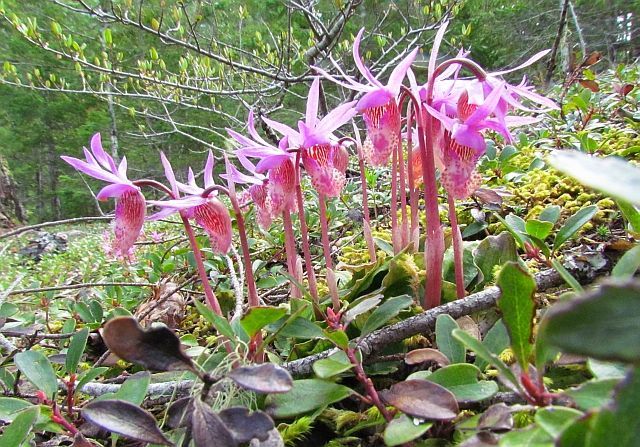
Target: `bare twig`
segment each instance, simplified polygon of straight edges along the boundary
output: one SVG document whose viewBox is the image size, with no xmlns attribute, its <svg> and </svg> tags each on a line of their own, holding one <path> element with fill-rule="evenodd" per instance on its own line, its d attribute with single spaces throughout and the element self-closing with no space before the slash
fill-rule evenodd
<svg viewBox="0 0 640 447">
<path fill-rule="evenodd" d="M 92 217 L 85 217 L 66 219 L 57 221 L 47 222 L 22 227 L 6 233 L 0 235 L 0 239 L 2 239 L 17 235 L 27 231 L 53 226 L 56 226 L 68 224 L 73 224 L 82 222 L 99 221 L 111 220 L 114 218 L 111 216 L 94 216 Z"/>
<path fill-rule="evenodd" d="M 69 290 L 85 288 L 117 286 L 124 287 L 154 287 L 158 284 L 152 283 L 138 283 L 116 282 L 102 282 L 100 283 L 86 283 L 72 284 L 48 287 L 32 288 L 12 291 L 7 295 L 15 295 L 37 293 L 62 290 Z"/>
</svg>

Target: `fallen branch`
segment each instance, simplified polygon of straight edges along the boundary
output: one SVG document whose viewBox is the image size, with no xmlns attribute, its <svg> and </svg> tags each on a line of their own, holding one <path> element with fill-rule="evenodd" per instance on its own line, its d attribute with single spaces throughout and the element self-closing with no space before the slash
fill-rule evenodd
<svg viewBox="0 0 640 447">
<path fill-rule="evenodd" d="M 154 283 L 138 283 L 116 282 L 104 282 L 100 283 L 86 283 L 72 284 L 56 286 L 24 289 L 12 291 L 7 294 L 10 296 L 15 295 L 37 293 L 52 291 L 67 290 L 79 289 L 83 288 L 102 287 L 116 286 L 123 287 L 154 287 L 158 285 Z"/>
<path fill-rule="evenodd" d="M 17 235 L 27 231 L 43 228 L 51 226 L 56 226 L 68 224 L 73 224 L 81 222 L 97 221 L 108 220 L 113 220 L 113 216 L 97 216 L 93 217 L 86 217 L 74 218 L 56 221 L 48 222 L 27 226 L 22 227 L 5 233 L 0 235 L 0 240 L 8 237 Z"/>
</svg>

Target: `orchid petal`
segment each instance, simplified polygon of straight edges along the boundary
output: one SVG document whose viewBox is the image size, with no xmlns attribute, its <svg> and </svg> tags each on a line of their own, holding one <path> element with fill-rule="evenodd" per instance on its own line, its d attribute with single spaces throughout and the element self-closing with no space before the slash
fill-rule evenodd
<svg viewBox="0 0 640 447">
<path fill-rule="evenodd" d="M 250 176 L 243 173 L 238 170 L 233 164 L 229 164 L 228 168 L 227 166 L 228 171 L 226 174 L 222 174 L 221 177 L 225 179 L 230 179 L 236 183 L 249 184 L 262 184 L 262 180 L 254 176 Z"/>
<path fill-rule="evenodd" d="M 548 54 L 552 50 L 548 49 L 539 52 L 532 56 L 521 64 L 513 68 L 500 71 L 489 74 L 492 76 L 498 76 L 517 71 L 530 65 L 531 65 Z"/>
<path fill-rule="evenodd" d="M 462 146 L 466 146 L 474 149 L 478 151 L 483 150 L 486 146 L 484 138 L 480 133 L 480 132 L 465 124 L 456 124 L 451 131 L 453 139 Z"/>
<path fill-rule="evenodd" d="M 269 145 L 258 133 L 255 128 L 254 115 L 253 111 L 250 111 L 248 118 L 247 126 L 249 134 L 255 141 L 261 144 L 265 145 Z"/>
<path fill-rule="evenodd" d="M 330 133 L 350 120 L 357 114 L 357 110 L 353 108 L 357 101 L 351 101 L 335 108 L 324 117 L 317 126 L 317 132 Z"/>
<path fill-rule="evenodd" d="M 447 130 L 451 131 L 456 121 L 445 114 L 438 111 L 426 104 L 424 106 L 429 114 L 433 116 L 434 118 L 438 119 Z"/>
<path fill-rule="evenodd" d="M 376 107 L 380 107 L 388 103 L 395 96 L 385 89 L 381 89 L 370 92 L 366 94 L 360 99 L 356 105 L 356 110 L 359 112 L 365 111 L 364 110 Z"/>
<path fill-rule="evenodd" d="M 320 79 L 319 77 L 315 77 L 310 87 L 307 102 L 305 121 L 307 126 L 311 128 L 315 127 L 317 120 L 319 95 Z"/>
<path fill-rule="evenodd" d="M 207 199 L 200 196 L 193 195 L 174 200 L 163 200 L 159 201 L 151 200 L 147 201 L 149 204 L 163 208 L 171 208 L 177 210 L 185 209 L 201 205 L 207 201 Z"/>
<path fill-rule="evenodd" d="M 90 143 L 91 149 L 97 160 L 104 168 L 115 172 L 115 164 L 111 156 L 106 153 L 102 147 L 101 140 L 101 133 L 97 133 L 93 135 Z"/>
<path fill-rule="evenodd" d="M 504 87 L 504 83 L 500 83 L 486 98 L 482 105 L 479 106 L 469 117 L 464 123 L 470 126 L 475 126 L 482 120 L 489 116 L 493 112 L 497 105 L 503 93 L 505 92 Z"/>
<path fill-rule="evenodd" d="M 368 68 L 364 65 L 360 56 L 360 52 L 359 48 L 360 44 L 365 28 L 362 28 L 357 35 L 354 42 L 353 51 L 353 56 L 355 64 L 358 69 L 367 80 L 372 84 L 377 87 L 382 88 L 383 86 L 373 75 Z"/>
<path fill-rule="evenodd" d="M 165 176 L 168 180 L 175 198 L 179 198 L 179 193 L 174 172 L 170 163 L 165 155 L 161 150 L 160 154 L 161 162 L 164 168 L 164 172 Z"/>
<path fill-rule="evenodd" d="M 188 170 L 188 185 L 192 187 L 197 188 L 197 185 L 195 181 L 195 176 L 193 171 L 191 167 L 189 167 Z"/>
<path fill-rule="evenodd" d="M 112 197 L 120 197 L 124 193 L 128 191 L 137 191 L 137 188 L 130 185 L 119 183 L 113 183 L 102 188 L 97 195 L 96 198 L 101 201 L 105 200 Z"/>
<path fill-rule="evenodd" d="M 445 21 L 440 27 L 437 32 L 433 42 L 432 49 L 430 55 L 428 67 L 428 77 L 430 78 L 435 71 L 436 63 L 440 45 L 442 41 L 447 28 L 449 22 Z"/>
<path fill-rule="evenodd" d="M 207 160 L 204 169 L 204 185 L 206 189 L 214 185 L 213 177 L 214 159 L 213 155 L 211 150 L 209 150 Z"/>
<path fill-rule="evenodd" d="M 295 130 L 288 126 L 284 124 L 267 118 L 263 118 L 263 121 L 268 125 L 283 135 L 287 136 L 293 139 L 299 138 L 299 134 Z"/>
<path fill-rule="evenodd" d="M 119 176 L 126 179 L 127 167 L 128 167 L 127 162 L 126 156 L 123 156 L 117 170 Z"/>
<path fill-rule="evenodd" d="M 77 170 L 97 179 L 112 183 L 123 183 L 123 179 L 119 178 L 118 176 L 107 171 L 97 166 L 93 166 L 93 165 L 73 157 L 61 156 L 63 160 L 72 166 Z"/>
<path fill-rule="evenodd" d="M 359 83 L 354 80 L 349 76 L 345 74 L 344 77 L 348 82 L 344 82 L 336 78 L 324 70 L 318 67 L 313 66 L 314 71 L 318 74 L 336 84 L 348 89 L 354 90 L 362 92 L 367 92 L 372 90 L 373 86 L 366 85 Z"/>
<path fill-rule="evenodd" d="M 163 219 L 179 211 L 178 209 L 170 208 L 162 208 L 161 210 L 147 217 L 147 220 L 152 221 Z"/>
<path fill-rule="evenodd" d="M 227 133 L 242 146 L 249 146 L 257 144 L 252 140 L 233 130 L 228 128 L 226 128 Z"/>
<path fill-rule="evenodd" d="M 388 84 L 388 88 L 396 95 L 398 94 L 403 81 L 408 69 L 412 65 L 419 50 L 419 48 L 415 48 L 395 67 L 391 74 L 389 78 Z"/>
<path fill-rule="evenodd" d="M 192 185 L 181 183 L 183 182 L 176 181 L 176 183 L 178 190 L 188 195 L 200 195 L 204 190 L 205 189 L 199 187 L 196 185 Z"/>
<path fill-rule="evenodd" d="M 256 167 L 256 173 L 263 173 L 267 171 L 280 165 L 284 161 L 291 158 L 286 153 L 281 155 L 275 155 L 265 158 L 260 161 Z"/>
<path fill-rule="evenodd" d="M 272 146 L 256 146 L 252 147 L 245 147 L 236 151 L 236 155 L 240 156 L 241 155 L 245 157 L 251 157 L 262 158 L 275 155 L 280 155 L 284 153 L 282 151 Z"/>
</svg>

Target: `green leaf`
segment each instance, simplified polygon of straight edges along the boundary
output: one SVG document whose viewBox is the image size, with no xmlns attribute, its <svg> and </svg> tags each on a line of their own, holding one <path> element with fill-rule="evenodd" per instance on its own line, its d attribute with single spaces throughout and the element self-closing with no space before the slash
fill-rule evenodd
<svg viewBox="0 0 640 447">
<path fill-rule="evenodd" d="M 540 328 L 541 335 L 547 338 L 549 343 L 554 345 L 566 352 L 580 354 L 600 359 L 627 362 L 640 361 L 640 283 L 635 281 L 621 284 L 608 283 L 586 293 L 580 298 L 558 303 L 550 309 Z"/>
<path fill-rule="evenodd" d="M 375 309 L 366 321 L 361 331 L 361 335 L 367 334 L 379 328 L 399 314 L 401 310 L 410 307 L 413 302 L 413 298 L 409 294 L 387 299 L 385 302 Z"/>
<path fill-rule="evenodd" d="M 263 306 L 265 307 L 256 307 L 252 308 L 241 318 L 240 323 L 242 327 L 250 337 L 254 336 L 263 328 L 267 325 L 273 323 L 283 317 L 286 313 L 286 309 L 282 308 Z"/>
<path fill-rule="evenodd" d="M 66 354 L 65 363 L 66 372 L 69 374 L 75 373 L 86 345 L 89 333 L 89 328 L 84 328 L 78 332 L 71 338 L 68 349 Z"/>
<path fill-rule="evenodd" d="M 482 341 L 482 345 L 491 353 L 497 355 L 501 354 L 505 349 L 509 347 L 509 336 L 506 327 L 500 318 L 487 333 Z M 484 358 L 477 356 L 475 360 L 475 365 L 483 372 L 489 364 Z"/>
<path fill-rule="evenodd" d="M 7 397 L 0 397 L 0 420 L 7 422 L 13 421 L 19 413 L 20 414 L 24 409 L 34 406 L 29 402 L 22 399 Z"/>
<path fill-rule="evenodd" d="M 578 232 L 581 227 L 589 221 L 598 210 L 597 205 L 589 205 L 591 206 L 584 207 L 568 218 L 564 224 L 559 230 L 556 235 L 553 246 L 554 250 L 558 248 Z"/>
<path fill-rule="evenodd" d="M 326 358 L 316 361 L 313 365 L 313 369 L 315 373 L 319 378 L 324 379 L 332 377 L 347 371 L 353 367 L 346 354 L 342 351 L 339 351 Z"/>
<path fill-rule="evenodd" d="M 499 447 L 554 447 L 553 439 L 542 429 L 534 426 L 522 430 L 512 431 L 503 436 L 500 440 Z"/>
<path fill-rule="evenodd" d="M 302 317 L 298 317 L 289 322 L 285 322 L 283 318 L 266 329 L 272 332 L 278 331 L 278 336 L 305 339 L 321 339 L 326 337 L 321 327 L 316 323 Z M 285 327 L 280 328 L 283 323 Z"/>
<path fill-rule="evenodd" d="M 604 446 L 631 447 L 637 446 L 640 438 L 640 406 L 637 399 L 640 395 L 640 368 L 636 368 L 628 374 L 616 391 L 614 402 L 610 407 L 602 410 L 593 422 L 592 429 L 588 441 L 587 447 L 600 447 Z"/>
<path fill-rule="evenodd" d="M 620 363 L 606 362 L 590 358 L 587 361 L 587 367 L 595 379 L 622 379 L 626 374 L 627 366 Z"/>
<path fill-rule="evenodd" d="M 525 226 L 527 234 L 531 236 L 539 239 L 543 241 L 551 232 L 555 223 L 547 221 L 542 220 L 532 219 L 526 221 L 526 225 Z"/>
<path fill-rule="evenodd" d="M 551 263 L 553 267 L 559 274 L 562 278 L 574 291 L 579 293 L 584 291 L 583 287 L 580 284 L 575 278 L 564 266 L 558 259 L 552 259 Z"/>
<path fill-rule="evenodd" d="M 550 222 L 553 224 L 555 224 L 559 218 L 561 213 L 561 207 L 557 205 L 549 205 L 541 212 L 538 218 L 541 221 Z"/>
<path fill-rule="evenodd" d="M 498 390 L 498 384 L 493 381 L 477 380 L 482 373 L 475 365 L 463 363 L 445 366 L 437 370 L 428 376 L 426 380 L 436 383 L 446 388 L 453 393 L 459 403 L 465 403 L 476 402 L 491 398 Z"/>
<path fill-rule="evenodd" d="M 497 282 L 502 294 L 497 302 L 503 316 L 503 321 L 509 333 L 512 349 L 516 358 L 523 369 L 528 370 L 529 358 L 532 348 L 532 341 L 533 321 L 535 314 L 534 294 L 536 287 L 535 282 L 531 275 L 516 262 L 507 262 L 499 274 Z"/>
<path fill-rule="evenodd" d="M 294 381 L 292 390 L 285 394 L 269 395 L 266 401 L 269 414 L 276 418 L 287 418 L 312 411 L 342 400 L 349 396 L 352 392 L 348 387 L 324 380 L 316 379 L 304 379 Z"/>
<path fill-rule="evenodd" d="M 459 328 L 457 322 L 450 316 L 446 314 L 442 314 L 437 317 L 435 326 L 436 340 L 438 350 L 444 354 L 449 359 L 451 363 L 463 363 L 466 358 L 466 351 L 464 345 L 455 339 L 452 335 L 452 331 Z"/>
<path fill-rule="evenodd" d="M 34 385 L 38 389 L 43 391 L 51 400 L 57 391 L 57 379 L 51 364 L 47 358 L 39 351 L 34 351 L 30 350 L 16 354 L 14 360 L 16 365 L 20 370 Z"/>
<path fill-rule="evenodd" d="M 347 349 L 349 341 L 348 335 L 344 331 L 340 330 L 333 330 L 327 329 L 323 331 L 326 338 L 332 341 L 335 345 L 341 349 Z"/>
<path fill-rule="evenodd" d="M 25 410 L 15 417 L 14 421 L 9 426 L 5 427 L 2 435 L 0 435 L 0 445 L 3 447 L 20 447 L 27 438 L 33 426 L 36 422 L 39 415 L 39 406 L 33 406 L 33 407 Z"/>
<path fill-rule="evenodd" d="M 199 313 L 211 324 L 215 327 L 219 334 L 225 337 L 231 341 L 235 340 L 235 334 L 232 328 L 227 319 L 214 313 L 211 309 L 203 304 L 197 300 L 194 300 L 194 303 Z"/>
<path fill-rule="evenodd" d="M 75 392 L 81 391 L 83 386 L 85 385 L 99 376 L 105 373 L 109 368 L 107 367 L 99 367 L 93 368 L 88 370 L 83 374 L 79 377 L 76 387 Z"/>
<path fill-rule="evenodd" d="M 631 204 L 622 200 L 617 200 L 616 203 L 618 207 L 622 213 L 625 219 L 628 221 L 632 231 L 640 233 L 640 211 L 635 207 Z"/>
<path fill-rule="evenodd" d="M 384 432 L 383 436 L 385 444 L 391 447 L 405 444 L 421 436 L 433 426 L 433 422 L 414 423 L 415 419 L 403 414 L 401 414 L 388 424 Z"/>
<path fill-rule="evenodd" d="M 611 274 L 614 277 L 623 279 L 632 277 L 640 267 L 640 243 L 626 252 L 618 261 L 614 267 Z"/>
<path fill-rule="evenodd" d="M 496 368 L 503 376 L 519 389 L 520 389 L 520 385 L 515 375 L 507 365 L 495 354 L 490 351 L 480 342 L 462 329 L 454 329 L 452 333 L 453 337 L 463 343 L 466 347 L 474 352 L 478 356 L 482 357 L 484 361 Z"/>
<path fill-rule="evenodd" d="M 132 403 L 138 405 L 142 403 L 147 393 L 151 378 L 150 372 L 145 371 L 136 374 L 126 379 L 122 384 L 119 390 L 115 394 L 114 398 Z"/>
<path fill-rule="evenodd" d="M 572 399 L 580 410 L 587 411 L 598 409 L 611 400 L 615 386 L 621 381 L 618 379 L 606 379 L 598 380 L 588 381 L 577 387 L 568 389 L 564 393 Z"/>
<path fill-rule="evenodd" d="M 505 227 L 509 233 L 513 236 L 519 247 L 523 247 L 525 242 L 531 242 L 529 237 L 526 233 L 526 225 L 523 219 L 513 214 L 506 215 L 506 218 L 502 218 L 498 213 L 494 213 L 494 215 Z"/>
<path fill-rule="evenodd" d="M 536 412 L 535 419 L 536 423 L 553 438 L 558 438 L 566 428 L 568 428 L 576 420 L 583 416 L 582 412 L 571 408 L 554 406 L 550 406 L 541 409 Z"/>
<path fill-rule="evenodd" d="M 507 231 L 504 231 L 495 236 L 489 236 L 482 240 L 473 252 L 474 261 L 480 271 L 479 275 L 479 279 L 475 287 L 476 291 L 482 290 L 485 284 L 493 282 L 494 278 L 495 267 L 503 264 L 509 261 L 518 261 L 518 256 L 517 249 L 515 240 L 512 234 Z"/>
<path fill-rule="evenodd" d="M 601 191 L 617 199 L 623 200 L 636 205 L 640 205 L 640 170 L 625 160 L 615 157 L 600 158 L 587 155 L 577 151 L 554 151 L 550 159 L 551 165 L 556 169 L 576 179 L 585 185 Z"/>
</svg>

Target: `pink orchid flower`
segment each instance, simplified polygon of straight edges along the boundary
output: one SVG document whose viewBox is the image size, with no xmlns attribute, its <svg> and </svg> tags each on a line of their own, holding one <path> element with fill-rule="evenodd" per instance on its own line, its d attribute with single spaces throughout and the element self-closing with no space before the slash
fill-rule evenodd
<svg viewBox="0 0 640 447">
<path fill-rule="evenodd" d="M 270 203 L 271 216 L 275 217 L 285 211 L 292 211 L 295 206 L 295 190 L 296 186 L 295 171 L 293 160 L 293 154 L 288 152 L 289 142 L 286 137 L 281 140 L 278 146 L 274 146 L 263 139 L 256 131 L 253 112 L 249 112 L 247 127 L 251 138 L 246 137 L 231 129 L 226 129 L 230 136 L 236 140 L 241 146 L 236 152 L 241 162 L 249 157 L 261 159 L 257 165 L 246 164 L 245 168 L 252 174 L 263 174 L 268 171 L 267 177 L 268 181 L 266 186 Z M 265 191 L 258 192 L 258 188 L 253 190 L 259 195 Z"/>
<path fill-rule="evenodd" d="M 189 167 L 188 176 L 188 183 L 186 184 L 177 181 L 170 162 L 161 151 L 161 159 L 167 179 L 176 198 L 172 200 L 154 201 L 148 202 L 163 209 L 150 218 L 159 219 L 167 216 L 175 212 L 181 212 L 185 217 L 194 219 L 205 231 L 209 237 L 213 253 L 226 254 L 231 246 L 232 234 L 232 228 L 230 215 L 225 205 L 215 196 L 215 191 L 203 196 L 204 190 L 214 186 L 213 175 L 214 160 L 212 152 L 209 151 L 204 170 L 204 189 L 196 184 L 193 170 Z M 188 194 L 180 199 L 180 192 Z"/>
<path fill-rule="evenodd" d="M 146 210 L 145 200 L 139 188 L 132 183 L 127 177 L 127 161 L 125 156 L 117 167 L 112 157 L 106 153 L 102 147 L 100 134 L 96 133 L 91 140 L 91 151 L 83 147 L 86 161 L 72 157 L 64 156 L 60 157 L 77 170 L 97 179 L 111 183 L 99 191 L 97 198 L 101 201 L 111 197 L 116 198 L 115 217 L 113 225 L 114 235 L 110 251 L 116 256 L 125 259 L 131 259 L 133 245 L 140 234 L 144 222 Z"/>
<path fill-rule="evenodd" d="M 365 93 L 355 106 L 357 111 L 362 113 L 367 127 L 367 137 L 363 146 L 364 157 L 372 166 L 382 166 L 387 164 L 394 149 L 400 143 L 399 139 L 401 124 L 401 118 L 397 101 L 404 78 L 418 52 L 418 48 L 411 51 L 396 67 L 390 75 L 387 85 L 383 85 L 362 62 L 359 48 L 361 39 L 364 32 L 364 27 L 355 38 L 353 50 L 353 56 L 356 66 L 368 84 L 361 83 L 349 76 L 333 61 L 334 66 L 346 81 L 341 81 L 318 67 L 313 68 L 324 77 L 346 88 Z"/>
<path fill-rule="evenodd" d="M 320 79 L 316 76 L 310 88 L 306 108 L 305 121 L 298 121 L 298 132 L 284 124 L 265 118 L 266 123 L 282 134 L 301 151 L 301 156 L 305 169 L 310 176 L 314 188 L 320 193 L 330 197 L 338 197 L 346 181 L 346 171 L 348 164 L 348 153 L 346 149 L 337 143 L 337 139 L 333 132 L 354 117 L 357 112 L 354 108 L 356 101 L 349 102 L 338 106 L 321 119 L 318 119 L 318 110 Z"/>
</svg>

